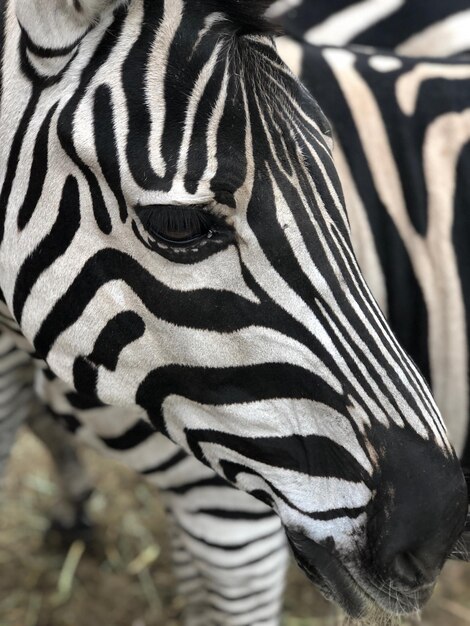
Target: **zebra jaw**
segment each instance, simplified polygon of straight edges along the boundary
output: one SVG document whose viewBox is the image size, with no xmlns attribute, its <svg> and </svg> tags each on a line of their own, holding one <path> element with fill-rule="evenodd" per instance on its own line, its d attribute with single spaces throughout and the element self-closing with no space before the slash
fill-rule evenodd
<svg viewBox="0 0 470 626">
<path fill-rule="evenodd" d="M 427 584 L 408 592 L 395 588 L 392 595 L 389 585 L 383 591 L 375 584 L 366 580 L 356 572 L 351 571 L 332 551 L 308 538 L 298 531 L 285 530 L 297 564 L 311 581 L 327 599 L 336 602 L 348 616 L 354 619 L 368 620 L 369 616 L 373 615 L 377 618 L 377 610 L 382 611 L 384 615 L 399 615 L 416 613 L 430 598 L 434 589 L 434 584 Z"/>
</svg>

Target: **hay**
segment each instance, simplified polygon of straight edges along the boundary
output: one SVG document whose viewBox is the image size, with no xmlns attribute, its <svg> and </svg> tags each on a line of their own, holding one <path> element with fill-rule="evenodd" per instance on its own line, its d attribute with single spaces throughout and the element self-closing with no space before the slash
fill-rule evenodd
<svg viewBox="0 0 470 626">
<path fill-rule="evenodd" d="M 94 626 L 101 623 L 110 626 L 181 626 L 180 616 L 184 601 L 174 594 L 175 584 L 171 571 L 164 514 L 154 491 L 144 482 L 124 469 L 87 451 L 86 460 L 98 488 L 91 502 L 91 513 L 97 525 L 97 534 L 92 546 L 78 541 L 65 551 L 45 546 L 44 539 L 53 507 L 59 496 L 58 490 L 48 458 L 41 447 L 29 433 L 25 433 L 16 447 L 8 474 L 6 491 L 0 497 L 0 626 Z M 470 566 L 451 563 L 428 610 L 423 613 L 422 626 L 470 626 Z M 284 626 L 341 626 L 342 618 L 337 610 L 320 597 L 299 571 L 293 568 L 289 578 Z"/>
<path fill-rule="evenodd" d="M 77 540 L 67 551 L 45 546 L 44 540 L 53 508 L 59 494 L 48 458 L 32 436 L 25 433 L 16 447 L 7 478 L 6 492 L 0 496 L 0 626 L 88 626 L 98 624 L 113 626 L 178 626 L 182 600 L 175 596 L 168 551 L 160 548 L 166 543 L 164 515 L 154 491 L 145 483 L 125 470 L 88 452 L 85 456 L 97 486 L 90 509 L 97 526 L 97 535 L 91 546 Z"/>
</svg>

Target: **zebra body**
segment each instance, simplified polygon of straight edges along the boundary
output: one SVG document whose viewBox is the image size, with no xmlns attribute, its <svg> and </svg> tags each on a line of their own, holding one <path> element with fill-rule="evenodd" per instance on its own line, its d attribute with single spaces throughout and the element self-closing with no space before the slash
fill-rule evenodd
<svg viewBox="0 0 470 626">
<path fill-rule="evenodd" d="M 468 254 L 468 207 L 470 200 L 467 179 L 470 133 L 470 63 L 466 55 L 449 58 L 411 58 L 390 50 L 366 50 L 353 44 L 341 48 L 307 45 L 286 38 L 279 46 L 316 97 L 332 123 L 336 136 L 335 156 L 345 194 L 356 253 L 362 270 L 376 298 L 400 340 L 429 381 L 446 422 L 452 442 L 467 467 L 469 458 L 466 451 L 469 411 L 469 338 L 470 285 Z M 446 11 L 459 8 L 446 3 Z"/>
<path fill-rule="evenodd" d="M 425 380 L 395 339 L 363 280 L 351 248 L 349 225 L 331 152 L 329 126 L 315 101 L 281 61 L 262 15 L 267 3 L 206 0 L 134 0 L 123 2 L 12 0 L 3 3 L 0 129 L 0 271 L 5 359 L 12 341 L 30 357 L 38 408 L 34 429 L 41 431 L 41 411 L 148 476 L 164 492 L 174 528 L 174 553 L 182 588 L 189 601 L 187 624 L 277 625 L 286 560 L 285 529 L 297 560 L 312 581 L 354 616 L 366 615 L 374 603 L 391 612 L 414 610 L 429 597 L 435 577 L 463 527 L 467 501 L 462 473 Z M 0 425 L 22 418 L 6 401 Z M 6 451 L 12 440 L 0 438 Z"/>
<path fill-rule="evenodd" d="M 451 0 L 444 2 L 437 0 L 338 0 L 314 2 L 310 0 L 279 0 L 269 9 L 272 17 L 280 20 L 287 35 L 296 40 L 315 45 L 347 46 L 352 44 L 378 49 L 393 50 L 403 56 L 445 57 L 469 52 L 470 9 L 466 0 Z"/>
</svg>

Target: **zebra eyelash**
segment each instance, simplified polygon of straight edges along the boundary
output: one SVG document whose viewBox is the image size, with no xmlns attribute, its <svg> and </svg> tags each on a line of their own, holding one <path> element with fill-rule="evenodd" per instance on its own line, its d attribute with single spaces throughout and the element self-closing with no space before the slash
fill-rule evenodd
<svg viewBox="0 0 470 626">
<path fill-rule="evenodd" d="M 141 221 L 146 230 L 156 229 L 157 230 L 172 230 L 174 231 L 195 230 L 202 227 L 208 227 L 211 221 L 209 213 L 200 207 L 190 206 L 157 206 L 155 207 L 146 207 L 139 210 L 138 214 Z"/>
<path fill-rule="evenodd" d="M 216 216 L 208 210 L 207 206 L 195 205 L 182 206 L 168 205 L 153 205 L 155 206 L 136 207 L 136 212 L 141 225 L 150 239 L 149 243 L 178 251 L 190 248 L 194 248 L 209 242 L 218 234 L 223 235 L 229 228 L 224 219 Z"/>
</svg>

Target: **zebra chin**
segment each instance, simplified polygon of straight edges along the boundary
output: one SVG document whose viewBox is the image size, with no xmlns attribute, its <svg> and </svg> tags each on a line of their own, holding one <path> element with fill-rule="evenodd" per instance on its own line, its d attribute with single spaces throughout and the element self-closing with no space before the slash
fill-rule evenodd
<svg viewBox="0 0 470 626">
<path fill-rule="evenodd" d="M 408 615 L 420 610 L 430 598 L 433 592 L 435 583 L 428 583 L 409 589 L 399 588 L 393 584 L 378 584 L 367 574 L 357 572 L 358 568 L 346 564 L 329 549 L 307 538 L 299 532 L 287 530 L 286 534 L 295 559 L 300 568 L 326 599 L 337 603 L 348 616 L 354 619 L 360 619 L 363 624 L 387 624 L 393 616 Z"/>
<path fill-rule="evenodd" d="M 468 512 L 464 530 L 455 544 L 448 559 L 466 562 L 470 562 L 470 507 Z M 470 480 L 468 475 L 466 474 L 467 488 L 470 488 Z"/>
</svg>

